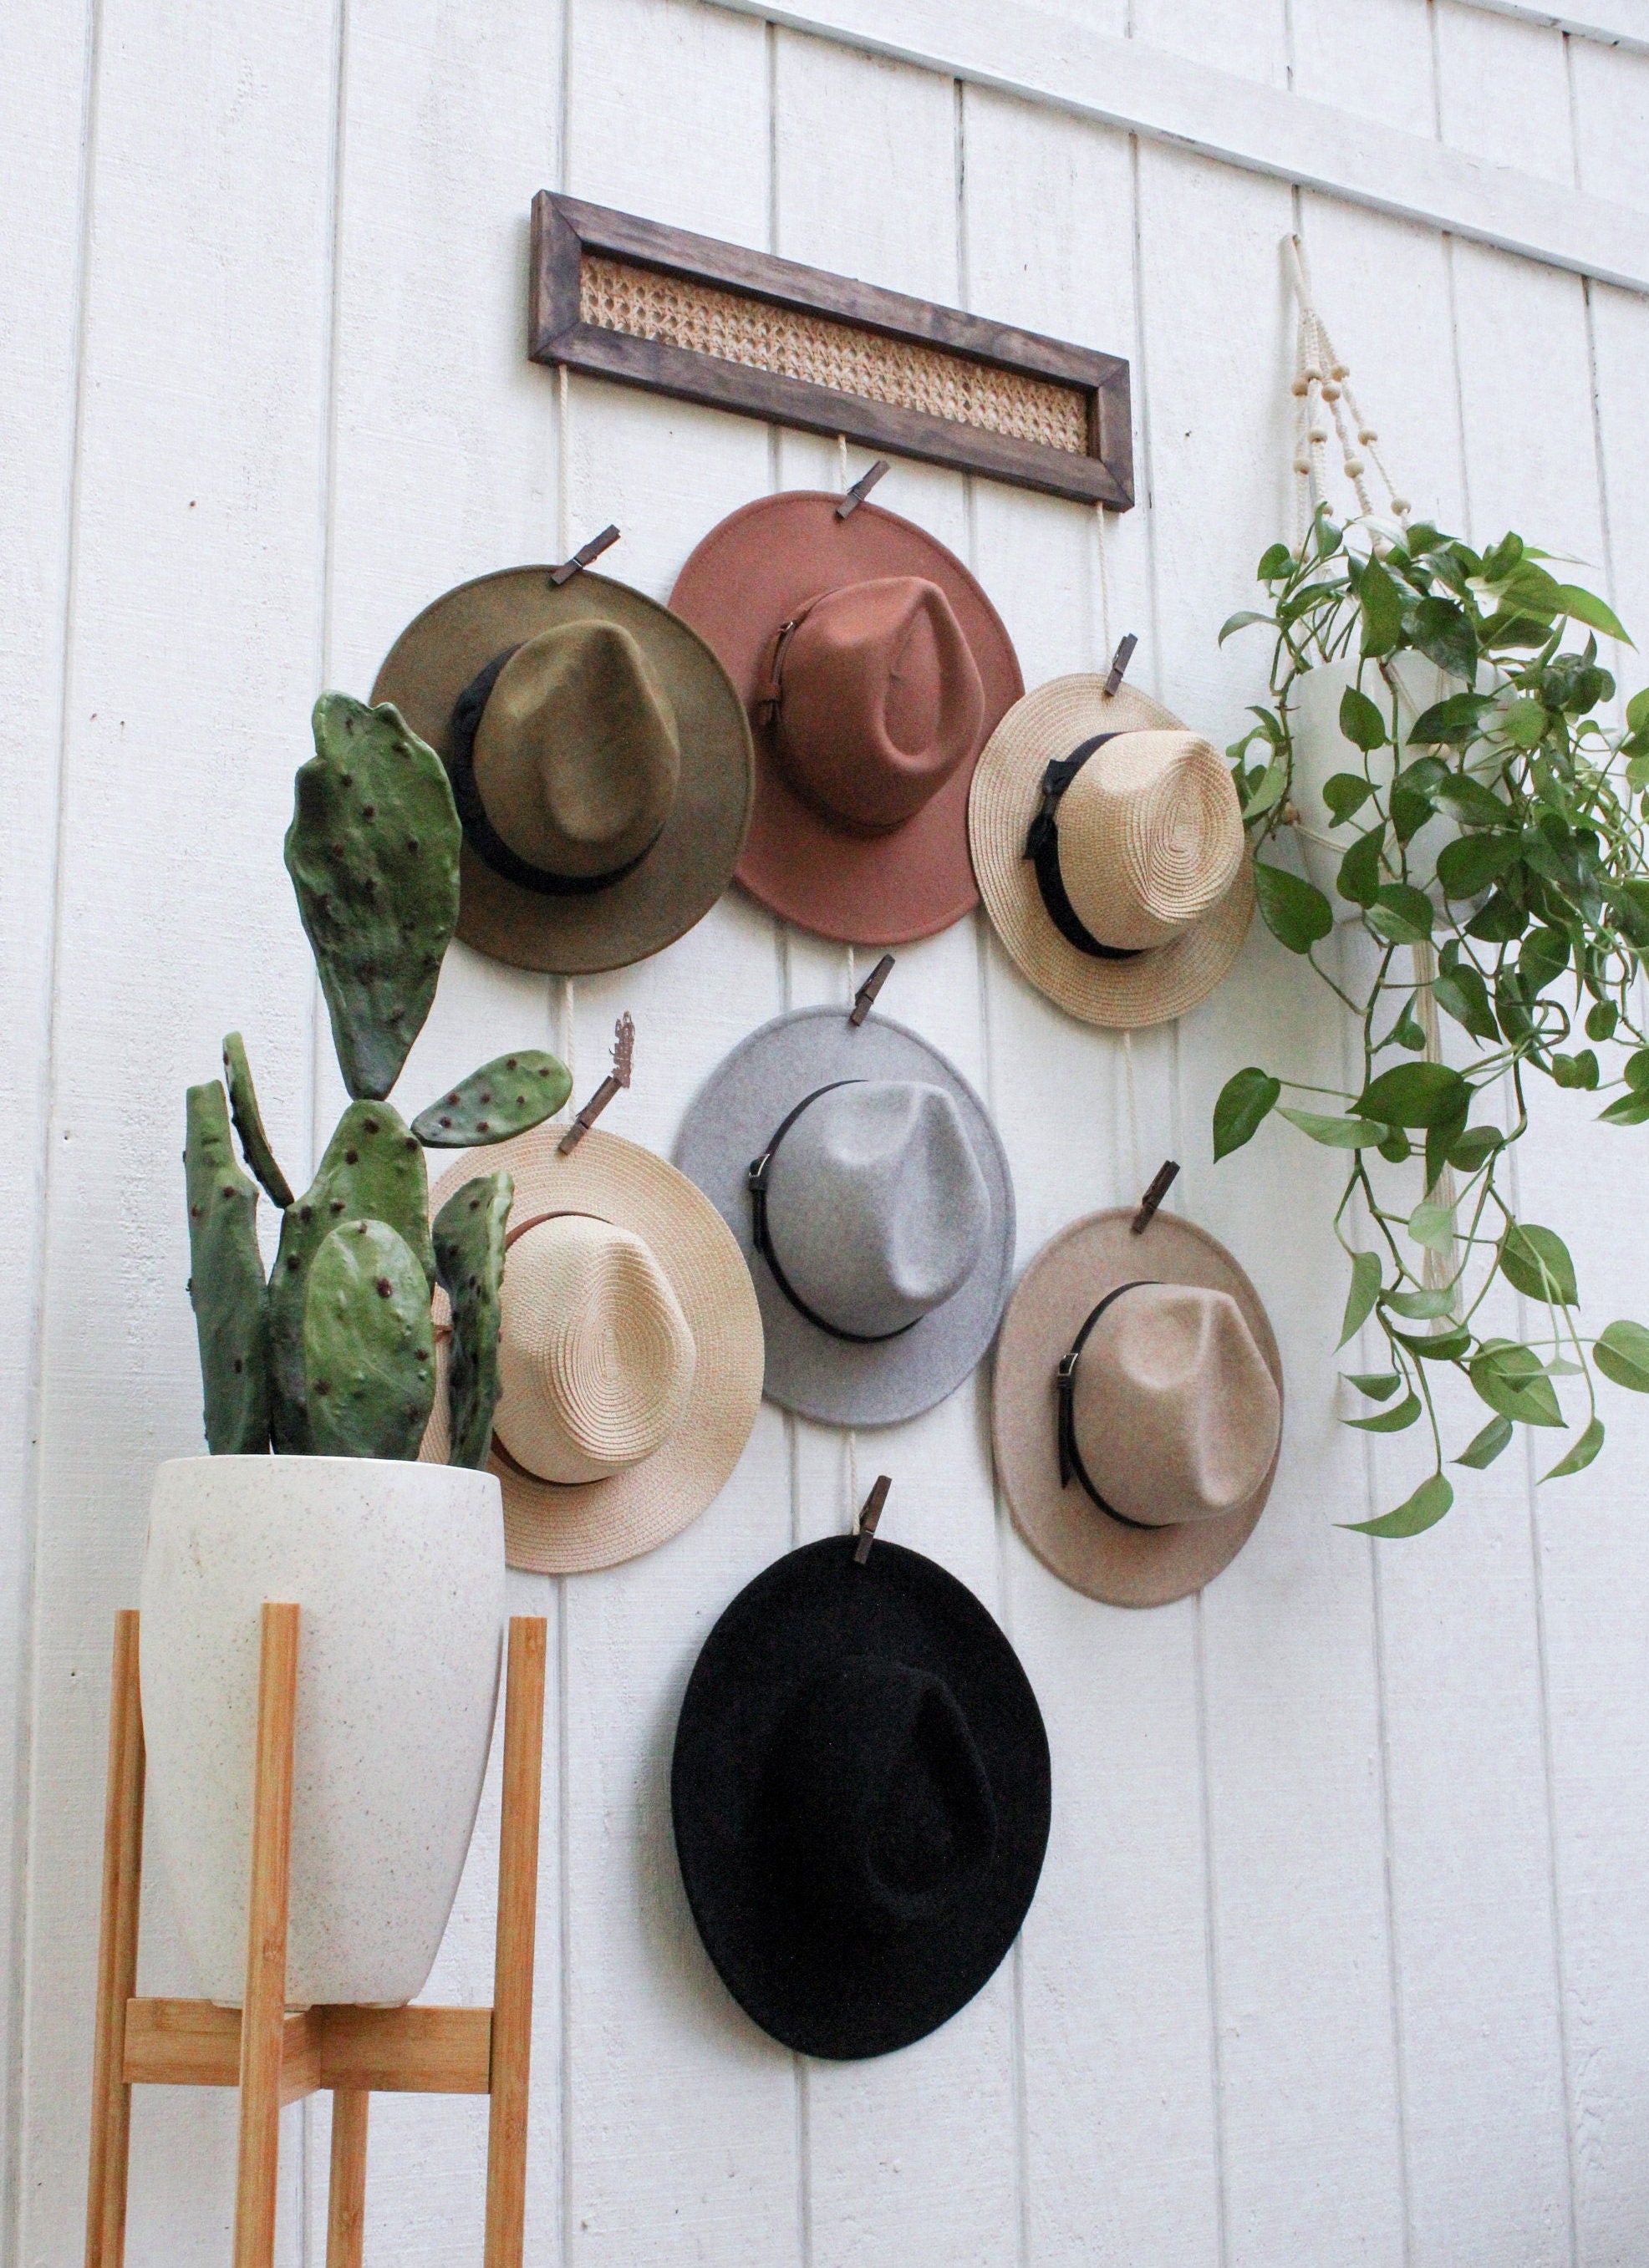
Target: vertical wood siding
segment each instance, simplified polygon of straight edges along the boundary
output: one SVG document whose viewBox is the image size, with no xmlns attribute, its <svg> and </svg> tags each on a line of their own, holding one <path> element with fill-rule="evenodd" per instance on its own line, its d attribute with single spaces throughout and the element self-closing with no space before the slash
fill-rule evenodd
<svg viewBox="0 0 1649 2268">
<path fill-rule="evenodd" d="M 697 536 L 753 493 L 839 480 L 834 444 L 533 368 L 523 351 L 526 207 L 543 185 L 1130 355 L 1142 504 L 1126 519 L 902 463 L 880 494 L 968 557 L 1007 617 L 1029 681 L 1097 664 L 1133 629 L 1139 682 L 1224 741 L 1262 684 L 1257 644 L 1213 643 L 1266 541 L 1292 529 L 1285 388 L 1292 332 L 1276 243 L 1302 227 L 1328 317 L 1416 506 L 1482 541 L 1510 524 L 1590 562 L 1623 616 L 1649 634 L 1645 299 L 1065 115 L 688 0 L 306 0 L 158 11 L 135 0 L 25 7 L 4 94 L 12 217 L 0 280 L 7 825 L 0 836 L 0 1248 L 11 1325 L 0 1342 L 1 2255 L 40 2268 L 76 2257 L 82 2208 L 108 1630 L 135 1593 L 151 1470 L 200 1438 L 178 1152 L 182 1091 L 240 1025 L 288 1169 L 310 1164 L 342 1099 L 277 846 L 317 686 L 363 692 L 405 620 L 451 583 L 623 527 L 612 570 L 661 599 Z M 1410 1461 L 1336 1426 L 1329 1383 L 1343 1282 L 1325 1225 L 1334 1165 L 1268 1129 L 1237 1164 L 1209 1165 L 1211 1098 L 1255 1057 L 1333 1084 L 1343 1040 L 1310 975 L 1256 931 L 1228 984 L 1181 1025 L 1123 1040 L 1077 1027 L 1024 985 L 978 917 L 902 954 L 887 1006 L 946 1047 L 992 1102 L 1015 1168 L 1023 1262 L 1073 1213 L 1132 1197 L 1167 1153 L 1185 1163 L 1171 1200 L 1234 1247 L 1270 1307 L 1291 1380 L 1285 1465 L 1253 1543 L 1203 1597 L 1143 1616 L 1064 1589 L 1019 1544 L 993 1492 L 983 1380 L 913 1424 L 855 1440 L 767 1408 L 723 1498 L 666 1550 L 606 1575 L 510 1583 L 552 1626 L 527 2255 L 543 2268 L 872 2267 L 1638 2268 L 1649 2257 L 1649 1418 L 1611 1393 L 1604 1459 L 1558 1493 L 1510 1455 L 1426 1538 L 1379 1548 L 1335 1526 L 1395 1499 Z M 999 1975 L 941 2034 L 879 2063 L 809 2065 L 752 2030 L 710 1973 L 685 1909 L 670 1845 L 666 1775 L 676 1706 L 699 1640 L 734 1591 L 791 1544 L 837 1530 L 877 1469 L 893 1474 L 892 1532 L 949 1565 L 1005 1623 L 1042 1698 L 1055 1757 L 1054 1837 L 1035 1908 Z M 1067 15 L 1605 198 L 1643 203 L 1649 60 L 1450 0 L 1060 0 Z M 570 985 L 453 952 L 405 1079 L 415 1097 L 514 1041 L 558 1047 L 589 1088 L 620 1009 L 637 1020 L 637 1079 L 614 1125 L 666 1152 L 689 1096 L 729 1045 L 782 1007 L 848 998 L 862 965 L 733 896 L 654 962 Z M 1645 1311 L 1639 1135 L 1596 1130 L 1586 1099 L 1550 1095 L 1518 1166 L 1522 1207 L 1568 1234 L 1591 1319 Z M 476 2257 L 485 2181 L 483 2106 L 383 2097 L 374 2109 L 367 2257 L 427 2268 Z M 233 2097 L 152 2091 L 137 2106 L 129 2259 L 180 2268 L 225 2257 L 233 2158 Z M 497 1835 L 497 1763 L 432 1994 L 486 1999 Z M 327 2098 L 283 2114 L 283 2263 L 324 2259 Z M 151 1870 L 143 1988 L 190 1989 L 158 1874 Z"/>
</svg>

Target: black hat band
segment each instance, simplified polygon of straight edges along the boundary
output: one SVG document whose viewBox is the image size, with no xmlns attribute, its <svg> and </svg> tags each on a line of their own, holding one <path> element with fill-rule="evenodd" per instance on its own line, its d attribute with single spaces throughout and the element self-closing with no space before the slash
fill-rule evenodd
<svg viewBox="0 0 1649 2268">
<path fill-rule="evenodd" d="M 493 826 L 486 812 L 475 773 L 474 747 L 481 718 L 499 674 L 520 648 L 518 644 L 496 655 L 459 695 L 452 713 L 446 764 L 455 804 L 467 843 L 483 864 L 501 878 L 523 889 L 550 896 L 591 895 L 607 889 L 637 870 L 653 849 L 663 831 L 662 824 L 638 854 L 616 868 L 592 876 L 566 876 L 534 865 L 512 850 Z"/>
<path fill-rule="evenodd" d="M 1115 1288 L 1093 1307 L 1081 1326 L 1070 1350 L 1060 1359 L 1056 1371 L 1057 1416 L 1056 1432 L 1061 1487 L 1066 1489 L 1074 1476 L 1095 1506 L 1108 1516 L 1132 1528 L 1150 1532 L 1152 1524 L 1136 1521 L 1121 1513 L 1096 1489 L 1084 1464 L 1076 1439 L 1074 1422 L 1074 1385 L 1081 1353 L 1096 1322 L 1125 1291 L 1142 1287 L 1158 1279 L 1137 1279 Z"/>
<path fill-rule="evenodd" d="M 765 1260 L 775 1284 L 787 1301 L 810 1323 L 836 1339 L 854 1344 L 879 1344 L 903 1335 L 924 1319 L 920 1316 L 888 1333 L 857 1334 L 833 1324 L 806 1303 L 790 1283 L 772 1250 L 767 1211 L 768 1181 L 772 1160 L 784 1137 L 804 1111 L 822 1095 L 845 1085 L 865 1083 L 853 1079 L 828 1082 L 804 1097 L 789 1113 L 774 1133 L 762 1154 L 749 1165 L 746 1176 L 752 1200 L 754 1247 Z"/>
<path fill-rule="evenodd" d="M 1138 957 L 1139 949 L 1115 948 L 1098 940 L 1081 922 L 1069 899 L 1060 868 L 1056 812 L 1061 798 L 1095 750 L 1107 741 L 1122 735 L 1108 732 L 1087 740 L 1065 758 L 1049 762 L 1041 782 L 1041 803 L 1028 830 L 1023 856 L 1034 863 L 1040 895 L 1049 917 L 1063 937 L 1078 951 L 1091 957 L 1121 961 Z"/>
</svg>

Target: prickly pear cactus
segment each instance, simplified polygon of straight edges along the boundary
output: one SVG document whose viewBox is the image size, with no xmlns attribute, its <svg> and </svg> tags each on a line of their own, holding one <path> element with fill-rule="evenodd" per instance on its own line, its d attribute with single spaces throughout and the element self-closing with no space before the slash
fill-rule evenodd
<svg viewBox="0 0 1649 2268">
<path fill-rule="evenodd" d="M 261 1454 L 269 1447 L 270 1412 L 268 1360 L 268 1299 L 255 1226 L 257 1189 L 234 1160 L 225 1089 L 217 1080 L 188 1090 L 185 1162 L 191 1252 L 190 1298 L 195 1314 L 204 1395 L 204 1428 L 212 1454 Z"/>
<path fill-rule="evenodd" d="M 230 1108 L 246 1162 L 274 1204 L 283 1210 L 293 1204 L 293 1194 L 274 1155 L 264 1128 L 241 1034 L 228 1034 L 223 1042 L 223 1057 Z"/>
<path fill-rule="evenodd" d="M 359 1219 L 342 1223 L 324 1236 L 307 1272 L 303 1324 L 303 1359 L 312 1454 L 406 1460 L 416 1458 L 432 1404 L 436 1371 L 430 1287 L 420 1262 L 395 1230 L 379 1219 Z"/>
<path fill-rule="evenodd" d="M 501 1169 L 467 1181 L 444 1204 L 434 1223 L 433 1240 L 438 1278 L 452 1304 L 452 1333 L 447 1369 L 451 1464 L 481 1469 L 486 1465 L 499 1385 L 497 1353 L 506 1231 L 513 1194 L 512 1177 Z"/>
<path fill-rule="evenodd" d="M 526 1049 L 497 1058 L 474 1072 L 415 1118 L 412 1130 L 424 1147 L 464 1148 L 498 1141 L 531 1129 L 560 1109 L 571 1091 L 570 1070 L 554 1055 Z"/>
<path fill-rule="evenodd" d="M 348 1090 L 357 1100 L 387 1095 L 426 1017 L 458 914 L 460 825 L 445 769 L 434 753 L 409 730 L 392 703 L 372 707 L 330 691 L 317 700 L 313 718 L 317 754 L 297 772 L 295 813 L 285 839 L 285 857 L 327 998 L 338 1062 Z"/>
<path fill-rule="evenodd" d="M 306 1454 L 313 1448 L 306 1422 L 303 1336 L 308 1273 L 319 1248 L 331 1230 L 347 1219 L 371 1218 L 385 1222 L 409 1246 L 432 1290 L 436 1268 L 428 1225 L 427 1177 L 422 1148 L 394 1109 L 384 1102 L 355 1102 L 341 1116 L 311 1188 L 283 1213 L 279 1248 L 269 1284 L 271 1417 L 275 1448 L 282 1454 Z"/>
</svg>

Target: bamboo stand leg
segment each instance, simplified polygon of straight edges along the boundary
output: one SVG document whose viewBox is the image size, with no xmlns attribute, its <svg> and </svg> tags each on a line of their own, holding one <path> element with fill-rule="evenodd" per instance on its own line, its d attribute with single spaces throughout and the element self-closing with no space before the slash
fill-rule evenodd
<svg viewBox="0 0 1649 2268">
<path fill-rule="evenodd" d="M 517 1616 L 510 1624 L 492 2033 L 484 2268 L 520 2268 L 523 2252 L 526 2157 L 534 1973 L 547 1631 L 542 1618 Z"/>
<path fill-rule="evenodd" d="M 240 2113 L 233 2268 L 272 2268 L 276 2223 L 288 1918 L 291 1815 L 299 1608 L 294 1603 L 265 1602 L 262 1616 L 247 1976 L 241 2021 L 239 2064 Z"/>
<path fill-rule="evenodd" d="M 338 2088 L 333 2094 L 326 2268 L 360 2268 L 363 2261 L 367 2137 L 370 2095 L 365 2090 Z"/>
<path fill-rule="evenodd" d="M 125 1609 L 116 1615 L 111 1697 L 85 2255 L 86 2268 L 122 2268 L 129 2139 L 130 2089 L 123 2079 L 127 2001 L 136 1988 L 144 1778 L 144 1755 L 139 1694 L 137 1612 Z"/>
</svg>

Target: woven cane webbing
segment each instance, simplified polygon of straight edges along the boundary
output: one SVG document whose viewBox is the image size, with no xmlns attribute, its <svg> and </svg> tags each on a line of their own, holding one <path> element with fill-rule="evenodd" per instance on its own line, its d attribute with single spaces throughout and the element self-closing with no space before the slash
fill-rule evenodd
<svg viewBox="0 0 1649 2268">
<path fill-rule="evenodd" d="M 586 254 L 580 268 L 580 320 L 593 327 L 666 344 L 1076 455 L 1087 453 L 1087 397 L 1081 388 L 981 364 L 939 348 L 894 339 L 839 320 L 769 303 L 696 281 Z"/>
</svg>

